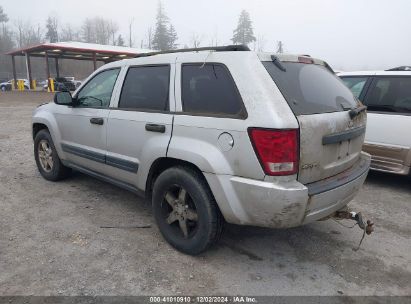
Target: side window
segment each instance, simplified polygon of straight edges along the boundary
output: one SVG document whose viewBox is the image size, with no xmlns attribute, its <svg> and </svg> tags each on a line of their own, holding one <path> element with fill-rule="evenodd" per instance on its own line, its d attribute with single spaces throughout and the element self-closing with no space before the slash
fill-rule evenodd
<svg viewBox="0 0 411 304">
<path fill-rule="evenodd" d="M 357 98 L 359 98 L 364 87 L 368 79 L 368 77 L 342 77 L 342 79 L 345 85 L 352 91 L 353 95 Z"/>
<path fill-rule="evenodd" d="M 394 112 L 411 113 L 411 77 L 377 77 L 374 82 L 367 95 L 364 102 L 368 107 L 368 111 Z"/>
<path fill-rule="evenodd" d="M 165 111 L 169 109 L 169 94 L 170 72 L 170 66 L 165 65 L 163 66 L 148 66 L 132 67 L 129 69 L 124 82 L 119 103 L 119 108 L 146 110 Z"/>
<path fill-rule="evenodd" d="M 98 74 L 89 81 L 81 90 L 77 95 L 77 100 L 80 107 L 95 107 L 108 108 L 110 103 L 111 98 L 115 83 L 120 70 L 121 69 L 110 69 L 102 72 Z"/>
<path fill-rule="evenodd" d="M 240 95 L 228 70 L 224 65 L 210 63 L 208 64 L 184 64 L 182 67 L 182 97 L 183 111 L 187 113 L 228 115 L 236 116 L 245 114 L 242 101 Z"/>
</svg>

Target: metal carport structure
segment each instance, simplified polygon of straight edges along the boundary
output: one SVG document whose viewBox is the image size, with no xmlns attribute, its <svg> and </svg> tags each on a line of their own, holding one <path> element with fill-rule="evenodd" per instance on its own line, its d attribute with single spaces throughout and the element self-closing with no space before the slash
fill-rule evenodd
<svg viewBox="0 0 411 304">
<path fill-rule="evenodd" d="M 136 55 L 149 52 L 152 50 L 131 48 L 127 47 L 106 45 L 77 42 L 60 42 L 56 43 L 45 43 L 16 50 L 6 53 L 6 55 L 10 55 L 12 60 L 13 75 L 14 83 L 17 84 L 17 77 L 15 59 L 16 56 L 25 56 L 26 60 L 27 77 L 30 83 L 30 88 L 32 88 L 32 75 L 30 57 L 38 57 L 45 58 L 46 69 L 46 73 L 48 80 L 50 77 L 50 70 L 49 59 L 55 60 L 56 74 L 58 78 L 60 76 L 59 65 L 59 60 L 63 59 L 84 60 L 93 62 L 94 70 L 97 68 L 97 63 L 98 61 L 106 63 L 118 60 L 136 57 Z"/>
</svg>

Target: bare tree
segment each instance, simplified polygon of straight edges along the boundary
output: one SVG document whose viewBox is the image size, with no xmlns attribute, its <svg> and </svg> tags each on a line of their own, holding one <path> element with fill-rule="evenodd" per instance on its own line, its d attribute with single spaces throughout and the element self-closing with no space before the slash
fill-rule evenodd
<svg viewBox="0 0 411 304">
<path fill-rule="evenodd" d="M 153 34 L 153 30 L 152 27 L 148 27 L 147 32 L 147 42 L 148 40 L 147 47 L 148 49 L 152 49 Z"/>
<path fill-rule="evenodd" d="M 29 22 L 31 21 L 24 21 L 20 18 L 15 21 L 16 34 L 17 42 L 18 47 L 21 48 L 29 45 L 40 44 L 42 41 L 42 30 L 40 25 L 34 26 Z"/>
<path fill-rule="evenodd" d="M 114 44 L 116 43 L 116 34 L 118 30 L 118 25 L 111 20 L 105 19 L 101 17 L 96 17 L 92 18 L 88 18 L 83 22 L 82 31 L 82 36 L 84 41 L 90 43 L 106 44 L 110 44 L 110 42 Z"/>
<path fill-rule="evenodd" d="M 260 34 L 259 36 L 258 34 L 258 37 L 256 41 L 256 50 L 259 52 L 263 52 L 265 50 L 266 40 L 264 36 L 265 35 Z"/>
<path fill-rule="evenodd" d="M 200 35 L 196 33 L 192 33 L 190 41 L 193 48 L 197 48 L 201 46 L 200 45 L 203 39 L 203 35 Z"/>
<path fill-rule="evenodd" d="M 103 18 L 99 17 L 94 17 L 96 18 L 93 18 L 94 27 L 96 40 L 95 39 L 95 43 L 102 44 L 108 44 L 108 39 L 109 41 L 110 35 L 108 25 Z"/>
<path fill-rule="evenodd" d="M 109 31 L 112 37 L 112 45 L 116 45 L 116 33 L 118 32 L 119 28 L 118 24 L 112 20 L 109 20 L 109 24 L 108 22 L 109 27 Z"/>
<path fill-rule="evenodd" d="M 17 40 L 17 44 L 19 48 L 22 48 L 24 43 L 24 23 L 22 19 L 20 18 L 16 20 L 15 19 L 15 23 Z"/>
<path fill-rule="evenodd" d="M 78 30 L 78 29 L 73 28 L 70 24 L 66 24 L 61 30 L 60 34 L 59 35 L 60 41 L 79 41 L 80 39 L 80 34 Z"/>
<path fill-rule="evenodd" d="M 90 43 L 94 43 L 95 41 L 94 33 L 93 24 L 92 20 L 88 18 L 87 17 L 83 23 L 81 30 L 82 34 L 82 38 L 84 42 Z"/>
<path fill-rule="evenodd" d="M 216 28 L 212 37 L 211 38 L 210 42 L 210 46 L 218 46 L 219 41 L 218 38 L 218 32 L 217 28 Z"/>
</svg>

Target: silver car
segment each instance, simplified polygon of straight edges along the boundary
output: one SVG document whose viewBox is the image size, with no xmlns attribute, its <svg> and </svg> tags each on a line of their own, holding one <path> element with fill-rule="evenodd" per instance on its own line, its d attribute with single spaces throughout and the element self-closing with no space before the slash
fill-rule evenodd
<svg viewBox="0 0 411 304">
<path fill-rule="evenodd" d="M 56 93 L 54 102 L 38 107 L 33 114 L 34 154 L 39 171 L 47 180 L 56 181 L 66 177 L 74 169 L 143 195 L 152 202 L 154 217 L 163 236 L 173 246 L 186 254 L 197 254 L 205 250 L 219 238 L 224 223 L 279 228 L 295 227 L 325 218 L 345 207 L 362 186 L 370 166 L 370 156 L 362 151 L 366 122 L 365 110 L 324 61 L 305 56 L 279 55 L 252 52 L 245 47 L 234 46 L 176 52 L 146 54 L 142 57 L 110 63 L 97 70 L 71 96 L 69 92 Z"/>
</svg>

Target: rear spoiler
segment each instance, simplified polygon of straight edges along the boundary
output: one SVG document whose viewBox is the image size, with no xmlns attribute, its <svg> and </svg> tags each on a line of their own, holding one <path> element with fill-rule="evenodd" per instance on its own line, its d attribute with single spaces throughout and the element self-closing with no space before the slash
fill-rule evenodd
<svg viewBox="0 0 411 304">
<path fill-rule="evenodd" d="M 312 64 L 321 65 L 328 69 L 331 73 L 335 74 L 335 72 L 328 63 L 322 60 L 314 58 L 308 55 L 291 55 L 263 53 L 259 53 L 258 56 L 261 61 L 271 61 L 281 70 L 285 72 L 286 71 L 285 67 L 280 63 L 285 62 L 293 62 L 307 64 Z"/>
</svg>

